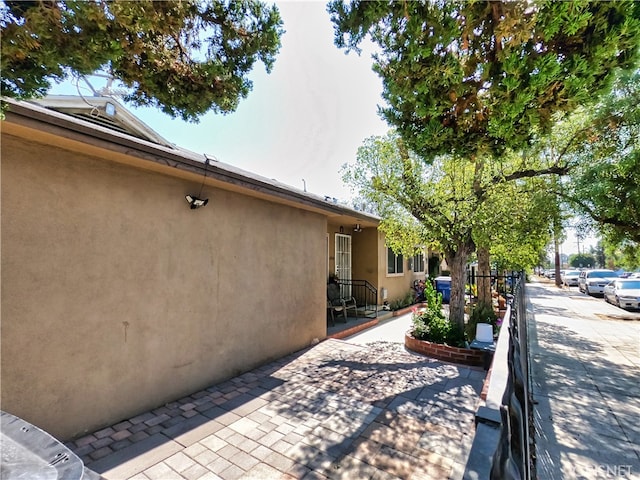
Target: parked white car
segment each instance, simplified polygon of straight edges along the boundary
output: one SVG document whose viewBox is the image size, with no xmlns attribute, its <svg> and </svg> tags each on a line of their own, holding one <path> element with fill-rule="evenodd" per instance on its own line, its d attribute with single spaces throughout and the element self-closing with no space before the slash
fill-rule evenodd
<svg viewBox="0 0 640 480">
<path fill-rule="evenodd" d="M 636 309 L 640 308 L 640 278 L 621 278 L 611 282 L 604 287 L 604 300 L 617 306 L 624 309 Z"/>
<path fill-rule="evenodd" d="M 581 272 L 578 270 L 566 270 L 562 276 L 562 283 L 567 286 L 571 287 L 572 286 L 578 286 L 578 282 L 579 278 Z"/>
<path fill-rule="evenodd" d="M 618 278 L 618 274 L 612 270 L 602 269 L 596 269 L 592 270 L 585 270 L 580 273 L 578 284 L 579 291 L 588 294 L 586 295 L 603 294 L 604 288 L 608 283 Z"/>
</svg>

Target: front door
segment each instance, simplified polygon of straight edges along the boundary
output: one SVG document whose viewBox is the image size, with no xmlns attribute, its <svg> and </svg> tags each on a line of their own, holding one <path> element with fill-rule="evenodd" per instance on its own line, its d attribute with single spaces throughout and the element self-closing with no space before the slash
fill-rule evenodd
<svg viewBox="0 0 640 480">
<path fill-rule="evenodd" d="M 352 278 L 351 267 L 351 235 L 335 234 L 335 262 L 336 274 L 341 282 L 347 283 L 344 285 L 343 283 L 341 293 L 342 297 L 351 297 L 351 286 L 350 282 Z"/>
</svg>

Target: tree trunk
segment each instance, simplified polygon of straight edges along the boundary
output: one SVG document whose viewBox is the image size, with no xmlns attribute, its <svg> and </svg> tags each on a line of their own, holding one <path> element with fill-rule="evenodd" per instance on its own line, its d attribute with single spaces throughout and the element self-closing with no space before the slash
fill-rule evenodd
<svg viewBox="0 0 640 480">
<path fill-rule="evenodd" d="M 490 257 L 489 248 L 485 247 L 477 247 L 478 269 L 477 283 L 478 289 L 478 304 L 492 305 L 491 288 L 491 278 Z"/>
<path fill-rule="evenodd" d="M 466 269 L 469 257 L 475 246 L 472 240 L 468 239 L 467 241 L 459 242 L 456 251 L 445 251 L 447 262 L 450 268 L 451 276 L 450 309 L 449 320 L 457 325 L 464 331 L 465 284 L 466 280 Z"/>
</svg>

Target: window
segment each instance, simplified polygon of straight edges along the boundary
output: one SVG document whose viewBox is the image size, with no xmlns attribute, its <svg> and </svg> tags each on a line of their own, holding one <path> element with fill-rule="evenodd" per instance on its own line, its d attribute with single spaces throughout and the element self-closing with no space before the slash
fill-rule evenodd
<svg viewBox="0 0 640 480">
<path fill-rule="evenodd" d="M 425 272 L 425 266 L 424 255 L 422 252 L 415 255 L 414 254 L 413 261 L 413 271 L 416 272 L 421 272 L 419 273 Z"/>
<path fill-rule="evenodd" d="M 403 274 L 403 264 L 404 262 L 402 254 L 395 254 L 391 248 L 387 248 L 387 274 Z"/>
</svg>

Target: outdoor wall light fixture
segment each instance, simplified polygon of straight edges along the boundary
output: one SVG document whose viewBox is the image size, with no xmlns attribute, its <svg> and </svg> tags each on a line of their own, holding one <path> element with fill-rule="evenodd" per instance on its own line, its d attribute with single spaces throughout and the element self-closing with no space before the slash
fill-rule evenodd
<svg viewBox="0 0 640 480">
<path fill-rule="evenodd" d="M 188 194 L 185 197 L 190 206 L 190 209 L 197 209 L 206 206 L 209 200 L 208 198 L 202 199 L 202 192 L 204 185 L 206 177 L 207 172 L 207 168 L 209 164 L 209 159 L 205 153 L 205 168 L 203 180 L 201 185 L 200 190 L 197 196 Z"/>
<path fill-rule="evenodd" d="M 185 197 L 187 201 L 190 205 L 190 209 L 196 209 L 204 206 L 208 204 L 209 199 L 201 199 L 197 197 L 190 195 L 186 195 Z"/>
<path fill-rule="evenodd" d="M 339 229 L 339 233 L 343 234 L 344 233 L 344 229 L 343 226 L 340 226 Z"/>
<path fill-rule="evenodd" d="M 362 232 L 362 229 L 360 224 L 356 224 L 355 228 L 352 230 L 357 233 Z"/>
</svg>

